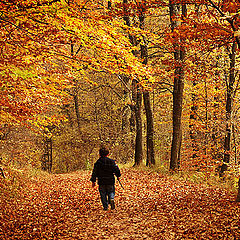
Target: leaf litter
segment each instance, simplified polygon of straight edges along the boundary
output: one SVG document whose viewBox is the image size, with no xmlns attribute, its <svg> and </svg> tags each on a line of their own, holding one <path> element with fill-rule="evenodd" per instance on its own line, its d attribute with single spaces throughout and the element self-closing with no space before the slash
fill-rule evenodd
<svg viewBox="0 0 240 240">
<path fill-rule="evenodd" d="M 210 187 L 181 180 L 176 180 L 158 173 L 134 169 L 123 169 L 121 180 L 124 190 L 116 181 L 116 210 L 103 211 L 97 187 L 92 188 L 89 180 L 91 172 L 87 171 L 80 171 L 68 174 L 51 175 L 44 179 L 39 178 L 28 182 L 21 199 L 3 199 L 0 203 L 1 208 L 0 217 L 0 239 L 57 239 L 156 239 L 160 240 L 183 239 L 213 239 L 240 240 L 240 212 L 239 203 L 234 202 L 235 194 L 218 187 Z"/>
</svg>

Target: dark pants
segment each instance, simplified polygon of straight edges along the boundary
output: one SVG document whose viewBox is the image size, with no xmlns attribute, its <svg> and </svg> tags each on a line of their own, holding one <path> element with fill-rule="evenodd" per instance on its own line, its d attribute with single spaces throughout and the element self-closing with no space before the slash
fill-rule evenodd
<svg viewBox="0 0 240 240">
<path fill-rule="evenodd" d="M 113 185 L 99 185 L 99 191 L 101 199 L 102 204 L 104 209 L 107 209 L 108 207 L 109 202 L 110 204 L 110 199 L 114 199 L 115 193 L 115 186 Z"/>
</svg>

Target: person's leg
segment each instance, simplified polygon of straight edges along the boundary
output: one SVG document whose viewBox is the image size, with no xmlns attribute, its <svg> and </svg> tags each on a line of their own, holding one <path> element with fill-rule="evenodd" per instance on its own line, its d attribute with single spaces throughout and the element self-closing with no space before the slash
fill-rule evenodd
<svg viewBox="0 0 240 240">
<path fill-rule="evenodd" d="M 99 191 L 101 199 L 101 200 L 104 210 L 107 210 L 108 206 L 107 192 L 106 185 L 99 185 Z"/>
<path fill-rule="evenodd" d="M 111 206 L 111 209 L 115 209 L 114 196 L 115 198 L 115 186 L 113 185 L 108 185 L 107 188 L 108 201 Z"/>
</svg>

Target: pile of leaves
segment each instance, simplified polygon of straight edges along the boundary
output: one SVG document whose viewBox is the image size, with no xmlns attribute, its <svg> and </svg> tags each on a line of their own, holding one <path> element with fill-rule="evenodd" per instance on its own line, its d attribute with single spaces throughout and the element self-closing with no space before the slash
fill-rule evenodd
<svg viewBox="0 0 240 240">
<path fill-rule="evenodd" d="M 121 180 L 124 189 L 116 182 L 116 209 L 103 212 L 97 187 L 92 188 L 90 180 L 91 171 L 80 171 L 69 174 L 53 175 L 43 178 L 33 179 L 26 183 L 21 200 L 17 201 L 12 201 L 13 205 L 4 205 L 1 200 L 0 231 L 0 239 L 7 239 L 120 239 L 234 239 L 240 239 L 240 231 L 239 226 L 240 212 L 239 203 L 234 202 L 236 195 L 223 189 L 196 184 L 170 178 L 155 172 L 132 169 L 123 169 Z"/>
</svg>

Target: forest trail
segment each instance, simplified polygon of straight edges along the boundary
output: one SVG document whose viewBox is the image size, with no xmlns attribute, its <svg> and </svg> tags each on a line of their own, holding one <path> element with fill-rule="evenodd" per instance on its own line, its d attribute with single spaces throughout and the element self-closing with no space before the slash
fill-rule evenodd
<svg viewBox="0 0 240 240">
<path fill-rule="evenodd" d="M 116 210 L 103 211 L 101 205 L 97 187 L 93 189 L 89 180 L 91 172 L 87 171 L 81 171 L 69 174 L 52 175 L 46 179 L 34 180 L 29 187 L 29 191 L 26 195 L 24 203 L 13 206 L 11 210 L 1 210 L 0 221 L 0 239 L 32 239 L 111 239 L 156 239 L 160 240 L 183 239 L 219 239 L 240 240 L 240 210 L 239 203 L 234 202 L 235 196 L 220 188 L 210 187 L 172 179 L 154 172 L 131 169 L 123 169 L 121 179 L 124 189 L 116 182 Z"/>
</svg>

